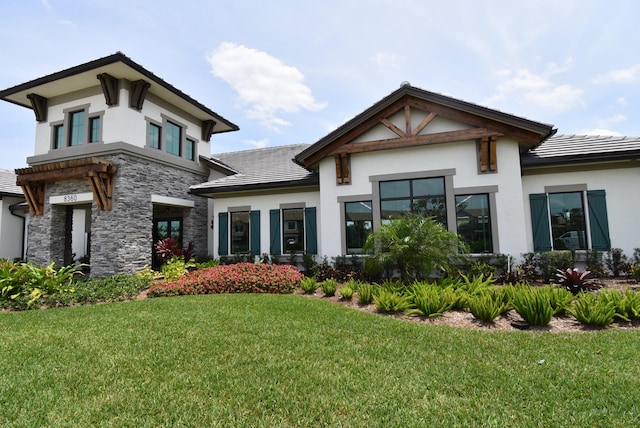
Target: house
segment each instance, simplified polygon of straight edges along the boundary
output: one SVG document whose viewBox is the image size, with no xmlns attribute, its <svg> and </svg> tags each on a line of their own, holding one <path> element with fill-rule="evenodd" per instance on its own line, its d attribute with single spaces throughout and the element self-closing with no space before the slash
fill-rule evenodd
<svg viewBox="0 0 640 428">
<path fill-rule="evenodd" d="M 420 212 L 432 217 L 465 238 L 474 254 L 501 253 L 517 257 L 526 252 L 574 249 L 605 251 L 613 247 L 622 248 L 629 256 L 640 243 L 640 235 L 633 214 L 640 206 L 640 178 L 640 138 L 555 135 L 555 127 L 406 85 L 404 85 L 312 145 L 278 147 L 215 155 L 213 161 L 225 166 L 224 176 L 190 187 L 190 193 L 213 199 L 213 214 L 218 223 L 213 229 L 214 256 L 219 256 L 249 251 L 253 254 L 269 253 L 276 255 L 305 252 L 329 257 L 359 253 L 369 233 L 405 211 Z"/>
<path fill-rule="evenodd" d="M 183 245 L 193 241 L 196 255 L 259 257 L 265 253 L 282 258 L 312 254 L 318 258 L 360 254 L 367 235 L 407 210 L 430 216 L 464 238 L 474 254 L 507 254 L 518 258 L 522 253 L 553 250 L 604 251 L 616 246 L 629 255 L 640 245 L 640 237 L 633 213 L 640 210 L 640 138 L 556 135 L 555 126 L 523 118 L 405 84 L 316 142 L 210 155 L 213 134 L 238 130 L 237 126 L 123 55 L 118 53 L 1 91 L 0 99 L 34 110 L 36 122 L 35 154 L 27 159 L 29 167 L 16 170 L 15 182 L 22 190 L 28 206 L 26 258 L 36 262 L 66 264 L 81 260 L 90 262 L 92 276 L 134 272 L 154 263 L 153 243 L 170 236 Z"/>
<path fill-rule="evenodd" d="M 25 228 L 26 228 L 26 213 L 23 205 L 25 201 L 21 188 L 16 185 L 16 175 L 11 171 L 0 169 L 0 259 L 20 259 L 24 257 Z"/>
<path fill-rule="evenodd" d="M 36 124 L 35 154 L 27 159 L 29 167 L 16 170 L 16 183 L 22 188 L 29 210 L 26 258 L 45 265 L 51 261 L 66 265 L 79 260 L 89 261 L 92 276 L 105 276 L 121 272 L 133 272 L 153 263 L 153 244 L 163 237 L 172 237 L 182 243 L 193 242 L 196 255 L 207 255 L 209 201 L 186 193 L 189 187 L 210 179 L 209 156 L 211 138 L 214 134 L 238 130 L 237 126 L 136 63 L 121 52 L 0 91 L 0 99 L 34 110 Z"/>
</svg>

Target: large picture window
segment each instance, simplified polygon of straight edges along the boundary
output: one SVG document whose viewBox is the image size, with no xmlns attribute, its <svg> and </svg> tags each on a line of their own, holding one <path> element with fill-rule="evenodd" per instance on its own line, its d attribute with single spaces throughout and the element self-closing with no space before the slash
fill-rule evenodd
<svg viewBox="0 0 640 428">
<path fill-rule="evenodd" d="M 381 219 L 383 223 L 390 221 L 391 219 L 400 217 L 403 213 L 408 212 L 419 213 L 432 218 L 437 221 L 446 226 L 447 222 L 446 206 L 445 185 L 444 177 L 434 177 L 432 178 L 426 178 L 380 182 L 380 191 Z"/>
<path fill-rule="evenodd" d="M 548 200 L 551 224 L 553 250 L 558 250 L 573 249 L 587 249 L 586 234 L 586 228 L 582 192 L 571 192 L 569 193 L 561 193 L 549 194 Z"/>
<path fill-rule="evenodd" d="M 363 246 L 367 238 L 372 231 L 373 227 L 372 205 L 372 201 L 353 202 L 347 202 L 344 204 L 346 225 L 345 229 L 346 233 L 346 250 L 347 254 L 361 254 Z"/>
<path fill-rule="evenodd" d="M 457 232 L 469 246 L 472 253 L 493 253 L 493 248 L 490 209 L 489 194 L 472 194 L 470 195 L 455 195 Z"/>
</svg>

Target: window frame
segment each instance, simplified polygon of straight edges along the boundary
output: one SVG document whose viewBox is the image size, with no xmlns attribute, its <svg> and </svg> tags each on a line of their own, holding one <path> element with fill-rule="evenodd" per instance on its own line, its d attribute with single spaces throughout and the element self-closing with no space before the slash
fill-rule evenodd
<svg viewBox="0 0 640 428">
<path fill-rule="evenodd" d="M 362 254 L 361 247 L 359 251 L 354 251 L 356 248 L 350 248 L 347 241 L 348 239 L 347 233 L 348 229 L 347 222 L 347 204 L 362 203 L 371 203 L 371 229 L 368 234 L 374 232 L 374 211 L 373 194 L 367 194 L 364 195 L 339 196 L 337 201 L 340 205 L 341 243 L 341 254 L 352 255 L 357 255 Z"/>
<path fill-rule="evenodd" d="M 147 124 L 146 139 L 146 147 L 193 162 L 197 162 L 198 156 L 198 144 L 199 140 L 188 134 L 188 127 L 185 123 L 161 113 L 161 122 L 145 116 Z M 170 144 L 169 137 L 171 127 L 177 130 L 179 134 L 177 142 Z M 158 128 L 159 132 L 157 147 L 151 132 L 152 127 Z"/>
<path fill-rule="evenodd" d="M 471 254 L 496 254 L 500 252 L 497 249 L 498 238 L 497 229 L 497 222 L 495 212 L 495 193 L 497 192 L 497 188 L 490 187 L 492 188 L 462 189 L 457 189 L 455 193 L 456 207 L 456 232 L 469 246 L 471 250 Z M 486 224 L 488 224 L 489 231 L 489 235 L 488 237 L 491 251 L 474 252 L 469 243 L 460 233 L 459 227 L 458 206 L 457 199 L 461 197 L 475 197 L 478 196 L 482 196 L 486 197 L 486 208 L 488 218 Z M 482 191 L 484 190 L 495 190 L 493 191 Z"/>
<path fill-rule="evenodd" d="M 229 211 L 230 254 L 246 254 L 250 253 L 251 247 L 250 248 L 251 242 L 250 238 L 251 236 L 251 223 L 250 210 L 239 210 L 235 211 Z M 242 223 L 244 229 L 241 233 L 245 242 L 246 239 L 246 248 L 242 249 L 235 248 L 236 246 L 236 224 Z M 237 218 L 241 216 L 246 217 L 246 221 L 242 218 Z"/>
<path fill-rule="evenodd" d="M 51 137 L 50 150 L 59 150 L 102 142 L 103 122 L 104 111 L 90 112 L 90 104 L 86 104 L 63 109 L 63 119 L 59 121 L 54 121 L 50 122 L 51 130 Z M 99 120 L 100 124 L 95 141 L 91 125 L 93 120 Z M 83 116 L 79 123 L 74 122 L 74 115 L 82 112 Z M 74 133 L 72 127 L 74 126 L 80 130 Z"/>
</svg>

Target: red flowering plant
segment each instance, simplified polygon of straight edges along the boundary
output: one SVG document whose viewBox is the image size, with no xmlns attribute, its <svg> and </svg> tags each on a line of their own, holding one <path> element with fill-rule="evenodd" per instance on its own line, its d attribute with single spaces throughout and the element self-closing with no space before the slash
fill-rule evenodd
<svg viewBox="0 0 640 428">
<path fill-rule="evenodd" d="M 202 294 L 229 293 L 291 293 L 299 284 L 304 275 L 292 265 L 277 265 L 246 263 L 238 263 L 229 265 L 220 265 L 216 267 L 196 270 L 176 279 L 163 281 L 154 285 L 149 289 L 148 296 L 155 297 Z"/>
<path fill-rule="evenodd" d="M 185 248 L 180 247 L 175 239 L 169 238 L 165 238 L 158 241 L 155 245 L 156 254 L 163 262 L 168 260 L 175 256 L 183 256 L 185 261 L 189 261 L 192 257 L 193 247 L 193 242 L 189 242 L 188 246 Z"/>
</svg>

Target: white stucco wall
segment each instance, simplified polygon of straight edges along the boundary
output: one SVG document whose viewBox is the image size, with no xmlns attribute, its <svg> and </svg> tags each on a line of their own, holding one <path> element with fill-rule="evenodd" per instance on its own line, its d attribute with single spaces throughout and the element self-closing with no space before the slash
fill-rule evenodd
<svg viewBox="0 0 640 428">
<path fill-rule="evenodd" d="M 4 196 L 0 200 L 0 259 L 5 258 L 11 259 L 18 258 L 22 258 L 24 222 L 22 218 L 12 215 L 8 206 L 22 201 L 22 199 Z"/>
<path fill-rule="evenodd" d="M 425 172 L 450 169 L 455 169 L 453 180 L 454 190 L 472 187 L 497 186 L 496 201 L 496 210 L 491 214 L 497 218 L 498 230 L 497 250 L 504 254 L 518 255 L 526 250 L 526 240 L 520 169 L 519 153 L 516 141 L 501 138 L 497 144 L 498 171 L 494 173 L 479 173 L 475 141 L 468 141 L 354 154 L 351 157 L 351 169 L 352 183 L 348 185 L 336 185 L 335 164 L 333 158 L 324 159 L 320 165 L 320 180 L 322 212 L 320 216 L 321 232 L 324 254 L 330 256 L 341 255 L 343 237 L 340 236 L 340 205 L 338 197 L 373 194 L 373 189 L 369 177 L 376 175 Z"/>
<path fill-rule="evenodd" d="M 226 198 L 216 198 L 213 202 L 213 214 L 212 218 L 213 222 L 213 229 L 210 229 L 210 249 L 215 258 L 219 257 L 218 248 L 219 227 L 218 226 L 218 213 L 225 212 L 234 207 L 250 207 L 250 210 L 260 210 L 260 232 L 261 254 L 269 253 L 270 249 L 270 222 L 269 211 L 272 209 L 279 209 L 281 204 L 304 204 L 305 208 L 316 207 L 318 219 L 320 218 L 322 211 L 320 204 L 319 192 L 315 191 L 308 191 L 302 192 L 271 194 L 256 194 L 244 196 L 238 196 Z M 323 244 L 320 239 L 321 233 L 321 224 L 318 220 L 318 254 L 323 254 L 322 247 Z"/>
<path fill-rule="evenodd" d="M 526 223 L 526 235 L 528 251 L 533 251 L 533 242 L 529 201 L 529 193 L 545 193 L 545 186 L 582 185 L 586 185 L 588 190 L 605 190 L 611 243 L 612 248 L 622 248 L 627 256 L 632 256 L 634 248 L 640 248 L 640 230 L 638 226 L 637 215 L 640 209 L 640 165 L 636 167 L 577 171 L 560 170 L 536 175 L 524 175 L 523 180 L 523 189 Z"/>
</svg>

